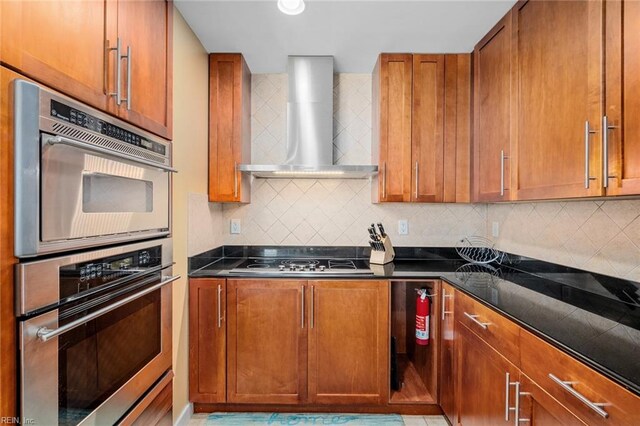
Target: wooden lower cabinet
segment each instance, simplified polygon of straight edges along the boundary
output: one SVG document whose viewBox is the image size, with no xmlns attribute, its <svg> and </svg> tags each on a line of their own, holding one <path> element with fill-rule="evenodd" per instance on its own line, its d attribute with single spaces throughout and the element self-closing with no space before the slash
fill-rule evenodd
<svg viewBox="0 0 640 426">
<path fill-rule="evenodd" d="M 515 365 L 510 362 L 491 347 L 465 326 L 457 322 L 457 369 L 458 373 L 456 390 L 459 397 L 459 423 L 466 426 L 484 425 L 489 426 L 514 424 L 514 415 L 511 411 L 507 411 L 507 406 L 512 407 L 514 402 L 514 387 L 506 383 L 517 383 L 519 371 Z"/>
<path fill-rule="evenodd" d="M 389 316 L 389 293 L 387 281 L 309 281 L 310 304 L 309 333 L 309 402 L 323 404 L 356 404 L 361 403 L 380 404 L 388 402 L 389 383 L 388 338 Z"/>
<path fill-rule="evenodd" d="M 238 403 L 296 404 L 304 402 L 307 396 L 307 351 L 308 327 L 305 323 L 304 300 L 305 281 L 285 280 L 227 280 L 227 305 L 228 309 L 227 340 L 227 403 Z"/>
<path fill-rule="evenodd" d="M 575 425 L 580 426 L 585 426 L 576 416 L 547 393 L 528 377 L 524 373 L 520 373 L 519 386 L 519 424 L 525 424 L 551 426 Z"/>
<path fill-rule="evenodd" d="M 452 286 L 442 282 L 441 290 L 442 294 L 441 305 L 441 340 L 440 348 L 441 352 L 440 373 L 439 404 L 451 424 L 457 424 L 457 409 L 455 382 L 456 375 L 455 372 L 456 365 L 455 348 L 454 344 L 455 340 L 455 322 L 454 309 L 456 293 Z"/>
<path fill-rule="evenodd" d="M 189 287 L 189 359 L 190 365 L 189 388 L 190 402 L 210 403 L 225 402 L 226 396 L 226 279 L 191 279 Z"/>
</svg>

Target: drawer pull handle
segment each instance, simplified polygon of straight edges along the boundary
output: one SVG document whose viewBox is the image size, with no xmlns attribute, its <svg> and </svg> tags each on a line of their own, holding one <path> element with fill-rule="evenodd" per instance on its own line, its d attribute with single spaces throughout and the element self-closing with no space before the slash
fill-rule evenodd
<svg viewBox="0 0 640 426">
<path fill-rule="evenodd" d="M 604 403 L 595 403 L 591 401 L 583 395 L 574 389 L 572 385 L 579 382 L 564 381 L 560 379 L 550 372 L 547 376 L 551 379 L 572 395 L 594 411 L 599 415 L 604 418 L 608 418 L 609 414 L 603 409 L 601 407 L 608 405 Z"/>
<path fill-rule="evenodd" d="M 479 315 L 473 315 L 466 312 L 463 314 L 475 323 L 484 329 L 488 329 L 488 326 L 492 324 L 490 323 L 485 323 L 478 320 Z"/>
</svg>

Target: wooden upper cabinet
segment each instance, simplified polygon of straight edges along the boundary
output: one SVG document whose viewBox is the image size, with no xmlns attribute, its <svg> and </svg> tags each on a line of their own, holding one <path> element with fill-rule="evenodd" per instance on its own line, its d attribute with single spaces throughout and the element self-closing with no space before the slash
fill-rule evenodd
<svg viewBox="0 0 640 426">
<path fill-rule="evenodd" d="M 608 166 L 608 184 L 606 195 L 631 195 L 640 194 L 640 30 L 640 2 L 632 1 L 606 1 L 606 5 L 605 72 L 606 79 L 605 112 L 607 119 L 608 152 L 603 157 Z M 601 126 L 604 130 L 604 121 Z"/>
<path fill-rule="evenodd" d="M 170 140 L 172 133 L 172 21 L 173 5 L 163 0 L 139 1 L 127 1 L 119 0 L 117 4 L 118 34 L 121 45 L 121 55 L 125 57 L 130 50 L 130 57 L 124 58 L 119 63 L 121 75 L 121 90 L 123 98 L 127 99 L 119 107 L 115 106 L 115 98 L 111 99 L 121 118 Z M 112 45 L 118 40 L 109 40 Z"/>
<path fill-rule="evenodd" d="M 373 73 L 372 109 L 373 113 L 373 127 L 372 132 L 374 140 L 373 162 L 379 164 L 379 172 L 377 178 L 377 184 L 372 185 L 374 200 L 384 202 L 399 202 L 411 200 L 412 156 L 411 152 L 412 128 L 412 120 L 413 54 L 380 54 Z"/>
<path fill-rule="evenodd" d="M 517 121 L 517 133 L 510 160 L 517 173 L 513 176 L 511 189 L 516 200 L 524 200 L 598 196 L 603 194 L 601 152 L 601 134 L 603 79 L 602 60 L 603 6 L 601 1 L 530 1 L 520 3 L 512 10 L 513 26 L 513 43 L 517 46 L 514 63 L 517 80 L 514 98 Z"/>
<path fill-rule="evenodd" d="M 213 202 L 250 202 L 250 175 L 237 170 L 241 163 L 251 163 L 251 129 L 250 125 L 251 115 L 251 77 L 249 69 L 241 54 L 210 54 L 210 62 L 209 157 L 209 200 Z"/>
<path fill-rule="evenodd" d="M 115 55 L 105 51 L 105 34 L 117 32 L 117 16 L 108 16 L 107 12 L 110 1 L 71 1 L 63 3 L 52 1 L 0 1 L 0 61 L 31 78 L 99 109 L 106 110 L 109 97 L 107 92 L 106 81 L 108 65 L 114 66 Z"/>
<path fill-rule="evenodd" d="M 514 415 L 511 411 L 506 417 L 505 406 L 514 407 L 515 386 L 506 386 L 507 381 L 515 384 L 518 379 L 519 370 L 505 358 L 498 353 L 464 325 L 457 323 L 457 370 L 458 374 L 456 391 L 459 403 L 459 424 L 466 426 L 481 426 L 514 425 Z"/>
<path fill-rule="evenodd" d="M 305 281 L 273 280 L 227 280 L 228 322 L 228 351 L 227 401 L 231 403 L 266 403 L 297 404 L 306 401 L 307 367 L 307 339 L 308 327 L 305 323 Z"/>
<path fill-rule="evenodd" d="M 411 201 L 441 202 L 443 198 L 444 160 L 444 119 L 445 55 L 422 55 L 414 54 L 413 59 L 413 77 L 411 150 L 412 162 L 412 184 Z"/>
<path fill-rule="evenodd" d="M 470 198 L 470 74 L 470 55 L 380 54 L 373 73 L 372 118 L 373 152 L 372 161 L 379 165 L 379 172 L 372 187 L 373 202 L 468 202 Z"/>
<path fill-rule="evenodd" d="M 97 108 L 115 115 L 142 128 L 166 138 L 171 139 L 172 115 L 172 3 L 163 0 L 143 1 L 111 0 L 81 1 L 18 1 L 0 2 L 0 61 L 36 81 Z M 129 98 L 130 102 L 123 101 L 117 106 L 115 93 L 119 90 L 122 98 Z M 117 68 L 120 72 L 120 87 L 117 87 Z M 116 50 L 119 39 L 121 48 L 119 59 Z M 127 58 L 127 47 L 132 52 Z"/>
<path fill-rule="evenodd" d="M 189 397 L 191 402 L 208 403 L 214 403 L 225 402 L 226 396 L 226 284 L 224 279 L 190 279 L 189 284 Z"/>
<path fill-rule="evenodd" d="M 389 290 L 387 281 L 309 281 L 310 304 L 309 323 L 309 359 L 308 363 L 309 379 L 309 402 L 321 404 L 382 404 L 388 402 L 389 384 L 389 340 L 388 336 L 389 322 Z"/>
<path fill-rule="evenodd" d="M 511 125 L 512 120 L 511 99 L 511 62 L 512 58 L 511 31 L 511 11 L 497 23 L 493 28 L 474 48 L 474 131 L 473 198 L 476 202 L 509 200 L 512 196 L 509 189 Z"/>
</svg>

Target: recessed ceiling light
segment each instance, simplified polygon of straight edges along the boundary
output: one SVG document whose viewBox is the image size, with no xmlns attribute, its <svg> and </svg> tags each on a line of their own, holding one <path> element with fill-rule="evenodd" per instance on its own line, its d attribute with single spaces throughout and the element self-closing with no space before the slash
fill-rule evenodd
<svg viewBox="0 0 640 426">
<path fill-rule="evenodd" d="M 297 15 L 303 12 L 305 8 L 304 0 L 278 0 L 277 4 L 280 11 L 288 15 Z"/>
</svg>

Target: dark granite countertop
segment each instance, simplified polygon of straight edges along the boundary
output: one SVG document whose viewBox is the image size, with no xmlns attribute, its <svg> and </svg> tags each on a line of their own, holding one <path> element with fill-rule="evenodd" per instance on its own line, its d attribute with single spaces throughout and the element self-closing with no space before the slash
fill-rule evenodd
<svg viewBox="0 0 640 426">
<path fill-rule="evenodd" d="M 636 394 L 640 396 L 640 358 L 636 355 L 640 349 L 640 283 L 616 278 L 505 253 L 503 264 L 471 265 L 460 258 L 453 248 L 396 248 L 396 258 L 393 263 L 380 267 L 373 264 L 373 274 L 364 278 L 383 278 L 392 280 L 437 278 L 445 280 L 460 290 L 503 314 L 553 345 L 579 359 Z M 310 257 L 368 259 L 369 248 L 358 247 L 258 247 L 224 246 L 189 259 L 189 276 L 193 278 L 204 277 L 256 277 L 256 274 L 229 274 L 229 270 L 248 258 L 273 257 Z M 295 278 L 349 278 L 323 273 L 321 277 L 314 275 L 295 274 Z M 266 278 L 291 278 L 291 275 L 269 274 Z"/>
</svg>

